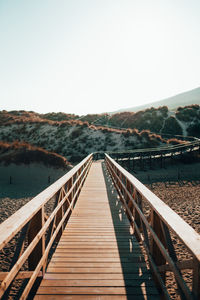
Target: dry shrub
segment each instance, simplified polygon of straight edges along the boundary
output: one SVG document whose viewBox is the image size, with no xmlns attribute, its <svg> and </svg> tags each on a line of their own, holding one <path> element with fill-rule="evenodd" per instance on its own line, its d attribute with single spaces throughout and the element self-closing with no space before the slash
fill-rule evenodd
<svg viewBox="0 0 200 300">
<path fill-rule="evenodd" d="M 51 165 L 57 167 L 67 168 L 71 167 L 70 163 L 62 156 L 56 153 L 52 152 L 50 152 L 44 149 L 39 147 L 33 146 L 25 142 L 21 142 L 15 141 L 12 143 L 8 143 L 0 142 L 0 162 L 2 162 L 6 164 L 14 163 L 18 164 L 22 163 L 27 164 L 34 162 L 41 162 L 45 164 L 46 165 Z"/>
<path fill-rule="evenodd" d="M 180 140 L 176 138 L 171 138 L 167 140 L 168 145 L 169 144 L 176 145 L 181 144 L 185 144 L 185 141 Z"/>
</svg>

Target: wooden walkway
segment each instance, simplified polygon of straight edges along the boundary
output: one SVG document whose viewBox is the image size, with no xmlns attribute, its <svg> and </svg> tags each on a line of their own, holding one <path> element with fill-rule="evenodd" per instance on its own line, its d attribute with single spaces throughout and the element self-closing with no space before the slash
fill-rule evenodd
<svg viewBox="0 0 200 300">
<path fill-rule="evenodd" d="M 153 299 L 159 299 L 158 292 L 145 263 L 138 243 L 135 238 L 131 233 L 129 222 L 124 212 L 115 190 L 110 182 L 105 182 L 105 180 L 101 162 L 94 162 L 91 167 L 90 171 L 68 223 L 49 265 L 35 297 L 36 300 L 44 299 Z"/>
</svg>

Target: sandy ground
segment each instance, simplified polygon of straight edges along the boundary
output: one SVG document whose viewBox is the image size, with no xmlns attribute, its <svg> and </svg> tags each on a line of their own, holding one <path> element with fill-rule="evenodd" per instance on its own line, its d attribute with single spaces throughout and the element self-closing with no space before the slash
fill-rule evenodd
<svg viewBox="0 0 200 300">
<path fill-rule="evenodd" d="M 180 181 L 190 181 L 188 182 L 195 181 L 199 183 L 200 183 L 200 162 L 186 164 L 178 162 L 174 164 L 166 164 L 164 168 L 160 168 L 157 166 L 151 169 L 148 167 L 144 170 L 142 170 L 142 171 L 138 169 L 134 172 L 129 171 L 143 183 L 147 184 L 155 182 L 165 182 L 169 181 L 173 182 Z"/>
<path fill-rule="evenodd" d="M 133 175 L 142 181 L 142 177 L 147 179 L 143 181 L 155 194 L 175 211 L 200 234 L 200 217 L 199 219 L 200 211 L 200 179 L 197 175 L 200 169 L 200 164 L 196 163 L 188 166 L 180 165 L 178 167 L 174 166 L 170 167 L 167 169 L 161 169 L 145 172 L 136 172 L 138 173 Z M 31 199 L 30 197 L 20 198 L 11 198 L 5 197 L 0 199 L 0 223 L 3 221 Z M 183 246 L 179 241 L 175 241 L 178 258 L 181 260 L 192 258 L 190 256 Z M 168 286 L 171 290 L 173 300 L 178 298 L 175 292 L 175 282 L 169 273 L 167 282 Z M 1 270 L 6 270 L 8 266 L 8 261 L 2 262 L 2 258 L 0 266 Z M 185 275 L 189 284 L 191 283 L 191 277 L 188 271 Z M 194 176 L 187 179 L 183 174 L 188 174 L 190 169 L 190 176 L 192 172 Z M 5 251 L 6 256 L 11 254 L 5 250 Z M 15 299 L 14 296 L 8 299 Z M 182 178 L 178 175 L 178 174 L 182 174 Z M 148 175 L 150 176 L 150 181 L 148 176 Z"/>
<path fill-rule="evenodd" d="M 142 171 L 138 171 L 133 175 L 143 182 L 149 189 L 168 205 L 190 225 L 196 232 L 200 234 L 200 167 L 200 163 L 184 164 L 180 163 L 176 165 L 168 165 L 167 168 Z M 178 260 L 179 261 L 189 260 L 193 258 L 181 241 L 171 232 L 171 235 Z M 167 272 L 166 277 L 166 283 L 172 299 L 178 299 L 178 293 L 175 279 L 171 272 Z M 192 286 L 192 272 L 189 270 L 183 270 L 182 274 L 187 284 L 191 288 Z"/>
<path fill-rule="evenodd" d="M 192 227 L 200 234 L 200 184 L 197 182 L 187 180 L 189 181 L 169 182 L 159 182 L 147 185 L 154 193 L 174 210 L 178 214 Z M 179 239 L 174 236 L 171 231 L 171 235 L 178 260 L 179 261 L 189 260 L 193 258 L 192 257 L 186 248 Z M 171 272 L 167 272 L 166 280 L 166 284 L 171 294 L 172 299 L 177 299 L 177 291 L 176 282 L 174 277 Z M 192 289 L 192 272 L 189 270 L 185 270 L 181 272 L 188 286 Z"/>
<path fill-rule="evenodd" d="M 181 182 L 177 182 L 155 183 L 148 186 L 156 195 L 168 205 L 178 214 L 191 226 L 200 234 L 200 184 L 198 183 L 195 184 L 195 181 L 183 181 Z"/>
<path fill-rule="evenodd" d="M 65 170 L 53 167 L 48 167 L 44 165 L 37 163 L 33 163 L 28 165 L 20 164 L 22 165 L 11 164 L 6 166 L 1 163 L 0 166 L 0 198 L 7 198 L 16 199 L 32 197 L 36 195 L 59 178 L 68 172 Z"/>
</svg>

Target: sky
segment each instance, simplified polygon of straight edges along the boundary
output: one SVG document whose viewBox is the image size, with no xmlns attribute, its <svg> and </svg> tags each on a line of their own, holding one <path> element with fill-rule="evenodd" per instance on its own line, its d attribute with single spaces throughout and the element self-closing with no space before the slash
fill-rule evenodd
<svg viewBox="0 0 200 300">
<path fill-rule="evenodd" d="M 0 110 L 22 110 L 35 111 L 40 113 L 55 112 L 82 114 L 109 112 L 124 108 L 132 107 L 164 99 L 200 86 L 200 0 L 16 0 L 0 0 Z"/>
</svg>

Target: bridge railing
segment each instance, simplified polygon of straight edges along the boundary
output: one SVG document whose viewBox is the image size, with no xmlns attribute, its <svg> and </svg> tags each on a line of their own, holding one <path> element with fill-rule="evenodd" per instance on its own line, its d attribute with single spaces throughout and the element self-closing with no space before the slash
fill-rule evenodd
<svg viewBox="0 0 200 300">
<path fill-rule="evenodd" d="M 129 156 L 138 156 L 142 154 L 143 155 L 147 155 L 151 154 L 153 157 L 153 155 L 171 153 L 193 151 L 198 151 L 200 147 L 200 141 L 199 139 L 195 139 L 197 140 L 190 142 L 186 142 L 182 144 L 159 146 L 161 147 L 152 148 L 136 149 L 132 150 L 118 151 L 112 152 L 114 151 L 107 151 L 107 154 L 112 157 L 115 158 L 115 157 L 122 158 Z"/>
<path fill-rule="evenodd" d="M 200 299 L 200 235 L 177 214 L 139 181 L 124 169 L 110 157 L 106 153 L 105 158 L 107 167 L 122 201 L 128 217 L 133 227 L 137 239 L 142 242 L 156 281 L 162 292 L 165 299 L 171 299 L 166 284 L 166 280 L 167 276 L 173 276 L 179 294 L 181 299 Z M 192 279 L 189 284 L 185 279 L 188 275 L 188 271 Z M 182 247 L 180 252 L 178 245 Z"/>
<path fill-rule="evenodd" d="M 83 184 L 89 171 L 92 161 L 92 153 L 66 174 L 42 192 L 35 197 L 29 202 L 1 224 L 0 225 L 0 254 L 1 260 L 8 260 L 9 265 L 5 271 L 0 273 L 0 279 L 1 283 L 0 292 L 0 298 L 7 299 L 11 289 L 11 285 L 19 285 L 19 278 L 22 285 L 26 284 L 23 288 L 23 293 L 17 298 L 26 299 L 38 278 L 43 276 L 47 265 L 49 255 L 55 242 L 58 241 L 72 211 Z M 11 249 L 14 254 L 12 257 Z"/>
</svg>

